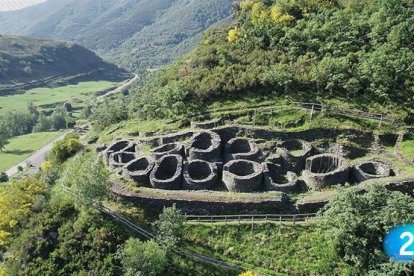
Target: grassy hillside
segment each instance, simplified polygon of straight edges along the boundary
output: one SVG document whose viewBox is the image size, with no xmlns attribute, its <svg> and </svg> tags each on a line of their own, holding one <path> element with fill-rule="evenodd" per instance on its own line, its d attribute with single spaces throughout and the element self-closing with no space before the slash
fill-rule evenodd
<svg viewBox="0 0 414 276">
<path fill-rule="evenodd" d="M 173 114 L 187 114 L 193 111 L 198 112 L 209 102 L 220 102 L 226 99 L 263 97 L 279 99 L 287 98 L 294 101 L 333 102 L 340 105 L 347 105 L 359 109 L 398 114 L 399 117 L 409 123 L 413 122 L 413 103 L 414 81 L 412 72 L 414 68 L 414 56 L 412 20 L 414 16 L 413 2 L 400 0 L 391 1 L 367 0 L 360 3 L 350 0 L 335 2 L 331 1 L 289 0 L 257 1 L 245 0 L 237 7 L 232 26 L 219 28 L 209 32 L 195 51 L 161 73 L 158 79 L 137 91 L 133 109 L 142 117 L 169 116 Z"/>
<path fill-rule="evenodd" d="M 145 70 L 168 62 L 190 49 L 199 42 L 200 33 L 209 27 L 225 18 L 230 17 L 233 0 L 209 0 L 205 1 L 191 0 L 127 0 L 123 1 L 109 0 L 87 0 L 83 1 L 69 0 L 49 0 L 44 3 L 18 11 L 0 13 L 0 33 L 15 34 L 73 41 L 95 51 L 107 59 L 132 68 Z"/>
<path fill-rule="evenodd" d="M 129 77 L 130 74 L 114 65 L 105 62 L 92 52 L 76 44 L 63 42 L 59 42 L 21 37 L 0 35 L 0 92 L 5 93 L 16 90 L 24 89 L 24 85 L 35 86 L 37 82 L 47 79 L 57 82 L 71 80 L 75 81 L 84 80 L 111 80 L 118 81 Z"/>
</svg>

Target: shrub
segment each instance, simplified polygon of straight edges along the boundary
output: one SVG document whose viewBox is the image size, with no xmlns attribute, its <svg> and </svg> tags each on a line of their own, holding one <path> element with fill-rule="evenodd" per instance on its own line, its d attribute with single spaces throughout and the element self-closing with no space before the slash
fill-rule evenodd
<svg viewBox="0 0 414 276">
<path fill-rule="evenodd" d="M 176 208 L 174 203 L 173 207 L 165 208 L 164 209 L 162 214 L 160 214 L 158 222 L 156 224 L 157 236 L 157 240 L 160 245 L 169 253 L 172 249 L 180 244 L 184 235 L 184 228 L 185 218 L 179 209 Z"/>
<path fill-rule="evenodd" d="M 414 199 L 399 192 L 391 192 L 387 190 L 382 186 L 372 186 L 369 192 L 362 194 L 356 190 L 344 191 L 331 201 L 321 212 L 321 216 L 323 223 L 329 225 L 328 237 L 336 242 L 336 253 L 346 262 L 355 267 L 358 275 L 369 273 L 376 275 L 382 274 L 393 275 L 409 275 L 404 273 L 414 268 L 414 263 L 402 265 L 392 262 L 383 252 L 382 247 L 383 239 L 388 230 L 399 224 L 409 223 L 414 221 Z M 388 274 L 391 270 L 394 273 Z"/>
<path fill-rule="evenodd" d="M 8 182 L 9 180 L 9 179 L 8 175 L 4 172 L 0 172 L 0 183 Z"/>
<path fill-rule="evenodd" d="M 72 191 L 76 194 L 75 200 L 78 205 L 90 206 L 94 203 L 105 198 L 109 190 L 108 186 L 109 174 L 101 158 L 97 159 L 94 153 L 84 153 L 75 157 L 69 164 L 63 180 L 63 185 L 70 187 Z"/>
<path fill-rule="evenodd" d="M 67 134 L 63 140 L 56 142 L 51 151 L 51 153 L 49 157 L 49 160 L 56 163 L 62 163 L 74 155 L 83 148 L 83 145 L 80 140 L 78 136 L 72 133 L 68 134 Z"/>
<path fill-rule="evenodd" d="M 166 253 L 155 241 L 149 240 L 151 241 L 142 242 L 136 239 L 130 238 L 132 239 L 127 240 L 124 246 L 121 248 L 120 253 L 121 262 L 123 266 L 124 270 L 126 276 L 145 275 L 161 275 L 165 268 L 167 263 Z"/>
</svg>

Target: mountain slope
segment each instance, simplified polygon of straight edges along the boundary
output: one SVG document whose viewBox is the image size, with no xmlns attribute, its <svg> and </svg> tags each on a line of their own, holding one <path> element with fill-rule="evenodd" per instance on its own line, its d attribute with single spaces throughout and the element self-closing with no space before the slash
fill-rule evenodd
<svg viewBox="0 0 414 276">
<path fill-rule="evenodd" d="M 85 48 L 73 43 L 37 39 L 22 37 L 0 35 L 0 91 L 14 88 L 21 84 L 35 84 L 35 82 L 41 82 L 46 79 L 61 81 L 87 79 L 121 80 L 129 77 L 130 74 L 116 66 L 105 62 L 95 54 Z"/>
<path fill-rule="evenodd" d="M 0 13 L 0 33 L 74 41 L 98 53 L 107 59 L 133 68 L 144 69 L 166 63 L 182 53 L 186 52 L 199 41 L 200 33 L 210 26 L 230 16 L 233 0 L 121 0 L 85 0 L 81 1 L 73 0 L 49 0 L 44 3 L 16 11 Z M 131 61 L 126 58 L 132 50 L 134 59 Z M 148 56 L 155 56 L 149 59 Z"/>
<path fill-rule="evenodd" d="M 172 112 L 188 115 L 191 104 L 195 112 L 200 112 L 200 105 L 205 105 L 207 101 L 222 101 L 231 97 L 238 98 L 259 96 L 288 98 L 294 101 L 336 101 L 341 104 L 349 104 L 359 109 L 394 113 L 398 119 L 405 119 L 407 123 L 414 122 L 414 74 L 414 5 L 413 1 L 399 0 L 388 1 L 376 0 L 365 0 L 358 2 L 353 0 L 327 1 L 297 0 L 293 1 L 279 0 L 245 0 L 235 7 L 234 21 L 231 26 L 226 26 L 207 32 L 202 42 L 194 51 L 167 69 L 155 80 L 137 91 L 133 108 L 141 117 L 170 116 Z"/>
</svg>

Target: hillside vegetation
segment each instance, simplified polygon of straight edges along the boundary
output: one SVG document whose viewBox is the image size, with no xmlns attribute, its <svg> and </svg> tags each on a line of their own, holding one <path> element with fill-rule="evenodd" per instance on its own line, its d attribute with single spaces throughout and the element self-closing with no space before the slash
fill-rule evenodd
<svg viewBox="0 0 414 276">
<path fill-rule="evenodd" d="M 394 0 L 390 1 L 374 0 L 355 1 L 351 0 L 331 1 L 293 0 L 245 0 L 237 7 L 232 26 L 218 28 L 208 32 L 196 50 L 160 74 L 158 78 L 137 91 L 132 107 L 139 116 L 148 118 L 169 116 L 203 110 L 207 103 L 232 98 L 266 97 L 328 102 L 335 101 L 340 104 L 348 104 L 360 109 L 394 113 L 409 123 L 413 122 L 412 108 L 414 87 L 414 46 L 413 23 L 414 14 L 413 1 L 405 0 Z"/>
<path fill-rule="evenodd" d="M 12 92 L 23 89 L 28 85 L 37 86 L 35 83 L 47 79 L 55 81 L 76 80 L 111 80 L 118 81 L 130 77 L 130 74 L 116 66 L 105 62 L 94 53 L 74 43 L 59 42 L 21 37 L 0 35 L 0 94 Z M 17 86 L 21 83 L 22 87 Z"/>
<path fill-rule="evenodd" d="M 192 0 L 128 0 L 124 1 L 108 0 L 86 0 L 82 1 L 72 0 L 49 0 L 44 3 L 18 11 L 0 13 L 0 33 L 15 34 L 73 41 L 95 51 L 106 59 L 133 69 L 140 69 L 144 70 L 168 63 L 182 54 L 187 52 L 198 43 L 202 32 L 212 25 L 230 16 L 233 0 L 208 0 L 204 1 Z"/>
</svg>

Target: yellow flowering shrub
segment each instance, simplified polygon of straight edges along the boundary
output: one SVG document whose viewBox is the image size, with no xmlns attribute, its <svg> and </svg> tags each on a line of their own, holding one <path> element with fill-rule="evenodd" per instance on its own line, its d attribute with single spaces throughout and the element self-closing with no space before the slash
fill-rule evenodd
<svg viewBox="0 0 414 276">
<path fill-rule="evenodd" d="M 273 6 L 271 9 L 270 13 L 271 19 L 275 22 L 279 24 L 283 24 L 284 25 L 289 23 L 295 20 L 295 17 L 286 13 L 282 13 L 284 12 L 277 6 Z"/>
<path fill-rule="evenodd" d="M 0 189 L 0 247 L 3 247 L 7 245 L 11 236 L 12 231 L 19 225 L 19 222 L 31 215 L 33 205 L 36 201 L 37 196 L 46 192 L 48 188 L 47 184 L 35 178 L 26 178 L 26 179 L 14 182 L 6 188 Z"/>
<path fill-rule="evenodd" d="M 257 274 L 251 271 L 246 271 L 240 274 L 238 275 L 241 276 L 259 276 Z"/>
<path fill-rule="evenodd" d="M 239 38 L 239 33 L 237 29 L 236 28 L 234 29 L 229 30 L 227 40 L 230 42 L 236 42 Z"/>
</svg>

